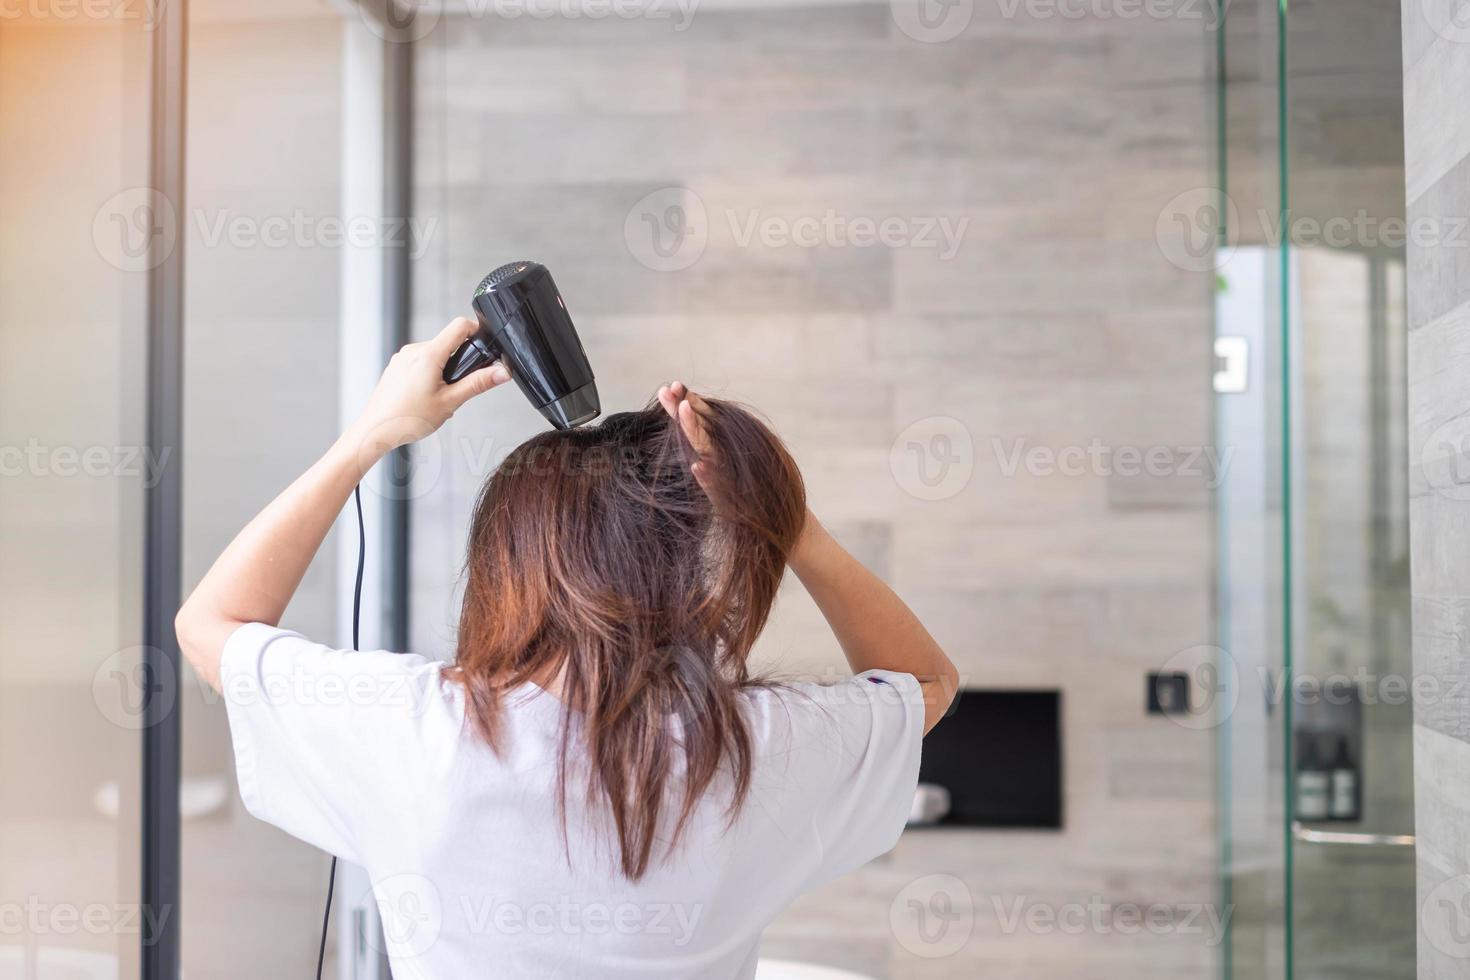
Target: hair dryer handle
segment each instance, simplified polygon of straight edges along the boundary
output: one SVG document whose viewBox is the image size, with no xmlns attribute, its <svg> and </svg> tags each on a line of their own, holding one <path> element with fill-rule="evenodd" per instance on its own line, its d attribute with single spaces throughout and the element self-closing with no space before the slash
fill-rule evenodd
<svg viewBox="0 0 1470 980">
<path fill-rule="evenodd" d="M 474 371 L 488 367 L 496 360 L 500 354 L 477 335 L 466 341 L 451 355 L 443 370 L 443 380 L 449 384 L 455 383 Z"/>
</svg>

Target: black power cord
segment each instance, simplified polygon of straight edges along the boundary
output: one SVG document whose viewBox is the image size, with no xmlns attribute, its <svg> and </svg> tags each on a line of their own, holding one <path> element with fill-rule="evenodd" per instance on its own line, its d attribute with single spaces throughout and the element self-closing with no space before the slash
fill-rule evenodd
<svg viewBox="0 0 1470 980">
<path fill-rule="evenodd" d="M 358 527 L 358 550 L 353 603 L 352 626 L 352 647 L 354 651 L 359 650 L 360 615 L 365 556 L 365 526 L 359 485 L 353 489 Z M 322 980 L 325 950 L 330 920 L 338 858 L 332 855 L 329 874 L 329 881 L 324 912 L 316 973 L 316 980 Z"/>
</svg>

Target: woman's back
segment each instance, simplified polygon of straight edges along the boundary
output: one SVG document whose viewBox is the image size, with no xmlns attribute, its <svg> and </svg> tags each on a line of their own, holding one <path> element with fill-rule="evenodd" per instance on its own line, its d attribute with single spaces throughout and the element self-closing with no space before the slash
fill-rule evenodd
<svg viewBox="0 0 1470 980">
<path fill-rule="evenodd" d="M 332 650 L 275 627 L 339 509 L 384 447 L 371 433 L 423 432 L 403 419 L 442 419 L 474 391 L 442 383 L 441 369 L 473 324 L 455 321 L 433 341 L 395 356 L 352 435 L 344 439 L 240 533 L 178 614 L 181 648 L 204 680 L 222 689 L 228 707 L 242 797 L 253 814 L 369 871 L 397 978 L 744 978 L 753 975 L 761 928 L 797 895 L 892 847 L 912 803 L 922 735 L 943 713 L 958 682 L 952 665 L 903 602 L 832 539 L 807 509 L 800 471 L 776 435 L 744 409 L 667 385 L 644 411 L 611 415 L 598 426 L 543 434 L 517 447 L 486 481 L 470 527 L 464 597 L 451 665 L 406 654 Z M 748 662 L 788 566 L 798 575 L 857 676 L 832 686 L 771 687 L 751 677 Z"/>
<path fill-rule="evenodd" d="M 253 623 L 239 629 L 225 647 L 222 672 L 243 796 L 252 814 L 365 867 L 374 885 L 395 977 L 556 978 L 745 978 L 753 975 L 761 929 L 798 894 L 858 866 L 892 847 L 905 822 L 917 776 L 925 709 L 918 683 L 909 675 L 876 671 L 830 686 L 753 687 L 741 699 L 753 746 L 749 792 L 732 821 L 728 780 L 722 780 L 698 802 L 676 847 L 664 849 L 636 881 L 623 874 L 606 808 L 587 801 L 576 766 L 569 773 L 562 833 L 560 752 L 567 709 L 551 694 L 530 683 L 505 694 L 497 748 L 492 748 L 467 721 L 463 687 L 444 676 L 439 663 L 412 655 L 334 651 L 289 632 Z M 583 735 L 574 720 L 567 731 L 573 759 Z M 678 721 L 670 721 L 669 738 L 679 738 Z"/>
</svg>

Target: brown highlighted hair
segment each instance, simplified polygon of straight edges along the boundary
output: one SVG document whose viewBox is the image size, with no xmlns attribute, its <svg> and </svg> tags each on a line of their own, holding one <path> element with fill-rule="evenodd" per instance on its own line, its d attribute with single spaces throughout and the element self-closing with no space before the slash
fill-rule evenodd
<svg viewBox="0 0 1470 980">
<path fill-rule="evenodd" d="M 636 880 L 677 845 L 699 800 L 729 778 L 728 815 L 733 819 L 750 788 L 752 739 L 740 709 L 741 692 L 752 684 L 746 659 L 768 615 L 805 514 L 805 492 L 798 469 L 778 438 L 749 412 L 733 403 L 705 398 L 702 415 L 716 465 L 707 467 L 708 496 L 690 473 L 695 453 L 678 425 L 655 401 L 641 411 L 611 415 L 598 426 L 540 434 L 515 449 L 485 483 L 472 520 L 456 661 L 446 672 L 465 687 L 469 716 L 478 733 L 495 746 L 505 693 L 526 682 L 556 683 L 570 718 L 561 731 L 560 798 L 564 820 L 572 734 L 570 716 L 577 717 L 578 764 L 593 811 L 610 814 L 623 873 Z"/>
</svg>

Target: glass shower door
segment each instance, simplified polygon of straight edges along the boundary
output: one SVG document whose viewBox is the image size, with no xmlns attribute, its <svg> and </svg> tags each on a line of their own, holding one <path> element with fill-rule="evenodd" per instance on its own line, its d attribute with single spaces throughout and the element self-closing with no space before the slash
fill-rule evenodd
<svg viewBox="0 0 1470 980">
<path fill-rule="evenodd" d="M 1295 976 L 1315 980 L 1408 980 L 1414 976 L 1415 886 L 1413 839 L 1412 719 L 1404 427 L 1403 423 L 1404 265 L 1401 256 L 1306 247 L 1295 249 L 1300 367 L 1295 376 L 1300 411 L 1293 417 L 1292 476 L 1297 513 L 1295 555 L 1294 814 Z"/>
<path fill-rule="evenodd" d="M 1236 460 L 1218 498 L 1221 640 L 1237 689 L 1220 725 L 1221 898 L 1234 912 L 1223 960 L 1225 977 L 1411 979 L 1415 965 L 1415 909 L 1405 417 L 1404 201 L 1397 4 L 1374 1 L 1232 3 L 1219 43 L 1222 208 L 1234 224 L 1220 242 L 1217 330 L 1222 356 L 1248 360 L 1242 387 L 1217 387 L 1217 438 Z"/>
<path fill-rule="evenodd" d="M 1293 976 L 1310 980 L 1411 980 L 1415 969 L 1415 897 L 1407 467 L 1405 403 L 1405 234 L 1399 6 L 1382 0 L 1345 0 L 1329 4 L 1305 0 L 1292 4 L 1284 22 L 1287 233 L 1293 285 L 1289 314 L 1294 356 L 1282 383 L 1290 387 L 1291 594 L 1293 812 Z"/>
</svg>

